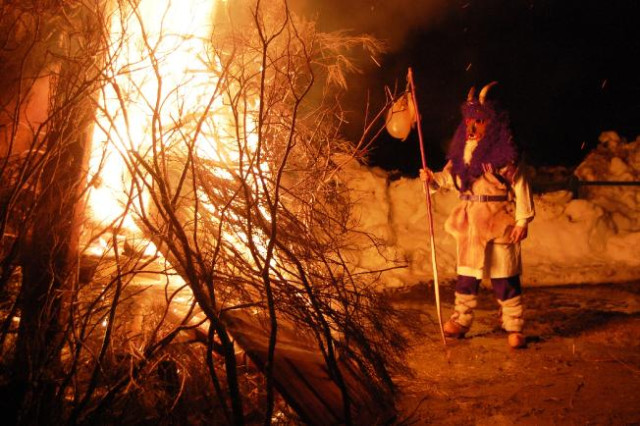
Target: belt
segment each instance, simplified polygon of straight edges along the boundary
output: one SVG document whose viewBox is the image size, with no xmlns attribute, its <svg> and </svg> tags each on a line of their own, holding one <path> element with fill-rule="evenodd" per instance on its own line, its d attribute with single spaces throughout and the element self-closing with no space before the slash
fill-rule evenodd
<svg viewBox="0 0 640 426">
<path fill-rule="evenodd" d="M 479 195 L 461 194 L 459 198 L 464 201 L 485 202 L 491 202 L 508 201 L 508 195 Z"/>
</svg>

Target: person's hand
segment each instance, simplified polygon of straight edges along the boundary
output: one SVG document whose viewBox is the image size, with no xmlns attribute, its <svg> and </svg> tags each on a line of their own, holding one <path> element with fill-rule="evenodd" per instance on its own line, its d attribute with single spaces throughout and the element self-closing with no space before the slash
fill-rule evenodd
<svg viewBox="0 0 640 426">
<path fill-rule="evenodd" d="M 434 179 L 434 175 L 432 171 L 431 170 L 427 168 L 422 168 L 424 169 L 420 169 L 420 179 L 424 182 L 428 182 L 433 180 Z"/>
<path fill-rule="evenodd" d="M 493 165 L 490 163 L 484 163 L 481 165 L 484 173 L 488 173 L 490 174 L 495 172 Z"/>
<path fill-rule="evenodd" d="M 514 226 L 510 234 L 510 243 L 517 243 L 525 239 L 526 238 L 528 233 L 527 226 L 516 226 L 518 225 Z"/>
</svg>

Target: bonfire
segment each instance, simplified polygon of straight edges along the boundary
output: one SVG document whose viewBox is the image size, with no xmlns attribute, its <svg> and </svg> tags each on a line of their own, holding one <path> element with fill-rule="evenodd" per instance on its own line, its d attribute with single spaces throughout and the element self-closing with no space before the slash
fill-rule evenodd
<svg viewBox="0 0 640 426">
<path fill-rule="evenodd" d="M 394 413 L 392 372 L 401 368 L 400 355 L 405 343 L 396 327 L 400 320 L 374 287 L 380 272 L 350 262 L 353 253 L 377 241 L 359 231 L 350 207 L 355 197 L 341 178 L 340 167 L 357 159 L 357 148 L 337 137 L 341 113 L 335 96 L 346 89 L 346 73 L 358 70 L 350 55 L 359 48 L 374 56 L 380 49 L 369 37 L 322 33 L 290 10 L 286 1 L 128 1 L 3 5 L 2 18 L 6 64 L 2 109 L 2 363 L 10 373 L 2 378 L 15 397 L 11 411 L 17 421 L 95 422 L 114 417 L 126 422 L 170 418 L 176 421 L 241 423 L 261 418 L 269 422 L 292 418 L 318 423 L 388 420 Z"/>
</svg>

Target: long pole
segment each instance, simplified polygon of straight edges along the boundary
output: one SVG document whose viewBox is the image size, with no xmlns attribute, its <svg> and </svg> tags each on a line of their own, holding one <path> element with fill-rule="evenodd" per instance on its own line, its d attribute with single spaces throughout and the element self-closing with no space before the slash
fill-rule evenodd
<svg viewBox="0 0 640 426">
<path fill-rule="evenodd" d="M 432 265 L 436 306 L 438 320 L 441 337 L 444 345 L 446 346 L 446 339 L 444 333 L 440 297 L 436 256 L 434 227 L 431 195 L 429 190 L 428 181 L 423 181 L 424 190 L 426 202 L 429 228 Z M 418 107 L 412 69 L 408 68 L 408 81 L 410 86 L 416 121 L 420 145 L 420 149 L 423 169 L 427 169 L 426 157 L 422 132 L 421 127 L 421 118 Z"/>
</svg>

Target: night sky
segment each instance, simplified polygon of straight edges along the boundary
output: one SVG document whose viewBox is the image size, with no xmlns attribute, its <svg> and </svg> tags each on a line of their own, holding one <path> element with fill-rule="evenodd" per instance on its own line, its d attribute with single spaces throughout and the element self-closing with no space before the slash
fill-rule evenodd
<svg viewBox="0 0 640 426">
<path fill-rule="evenodd" d="M 430 168 L 443 166 L 446 146 L 460 119 L 459 107 L 471 85 L 481 86 L 493 80 L 500 81 L 489 96 L 509 111 L 516 140 L 523 150 L 528 163 L 535 165 L 576 165 L 596 143 L 601 130 L 615 130 L 631 141 L 640 133 L 640 71 L 634 64 L 640 56 L 640 1 L 550 0 L 416 0 L 412 1 L 334 0 L 300 0 L 313 4 L 322 29 L 352 29 L 356 32 L 368 32 L 388 41 L 390 51 L 383 56 L 379 67 L 367 60 L 361 77 L 353 78 L 344 102 L 346 109 L 352 111 L 344 131 L 348 138 L 357 139 L 361 133 L 364 106 L 369 93 L 372 109 L 384 103 L 384 85 L 404 87 L 407 67 L 414 69 Z M 417 133 L 413 131 L 408 140 L 402 143 L 384 135 L 373 144 L 370 154 L 370 164 L 415 175 L 420 164 Z"/>
</svg>

